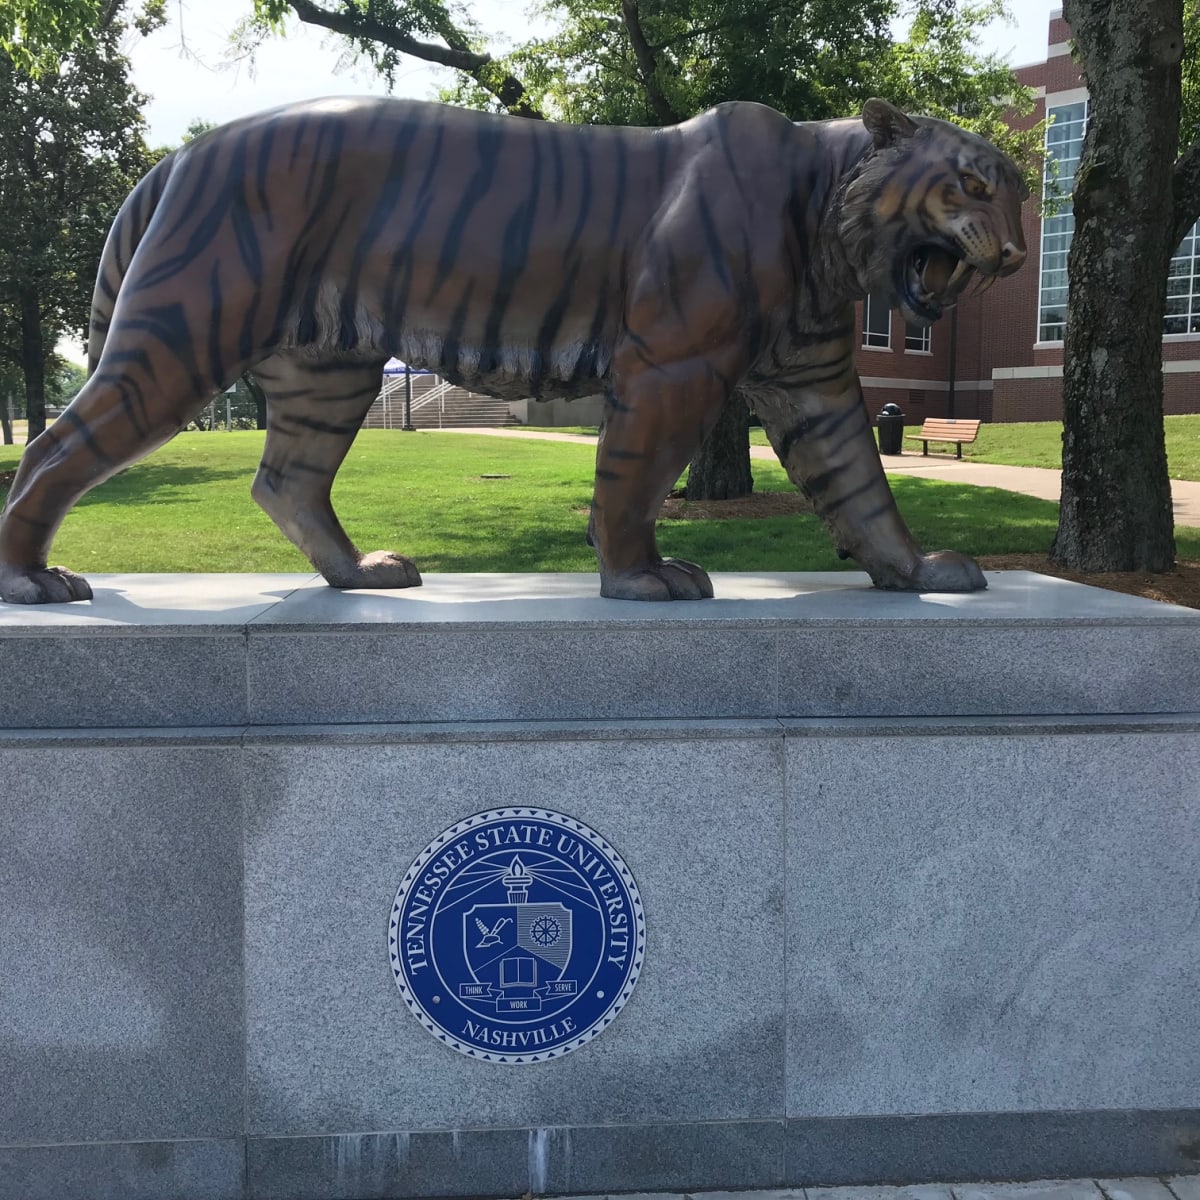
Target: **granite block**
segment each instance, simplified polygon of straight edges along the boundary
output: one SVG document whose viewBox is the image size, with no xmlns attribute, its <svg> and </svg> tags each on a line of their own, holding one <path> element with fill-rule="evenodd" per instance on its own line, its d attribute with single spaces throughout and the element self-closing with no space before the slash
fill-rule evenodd
<svg viewBox="0 0 1200 1200">
<path fill-rule="evenodd" d="M 1020 1183 L 982 1183 L 962 1185 L 954 1188 L 955 1200 L 1105 1200 L 1096 1183 L 1089 1179 L 1047 1180 Z"/>
<path fill-rule="evenodd" d="M 900 1184 L 959 1181 L 1077 1179 L 1098 1175 L 1152 1175 L 1195 1169 L 1194 1143 L 1200 1131 L 1200 1108 L 1184 1111 L 1105 1111 L 941 1114 L 924 1116 L 788 1119 L 786 1174 L 788 1185 Z"/>
<path fill-rule="evenodd" d="M 0 1200 L 244 1200 L 244 1147 L 241 1139 L 162 1142 L 104 1143 L 0 1148 Z"/>
<path fill-rule="evenodd" d="M 788 738 L 788 1112 L 789 1117 L 1110 1109 L 1200 1108 L 1200 844 L 1195 835 L 1200 735 L 1166 732 L 1146 734 L 970 737 Z"/>
<path fill-rule="evenodd" d="M 1048 626 L 1035 621 L 1028 624 L 949 623 L 890 626 L 880 623 L 869 638 L 859 629 L 796 627 L 779 633 L 780 676 L 778 716 L 921 716 L 1185 713 L 1200 711 L 1200 629 L 1188 623 Z"/>
<path fill-rule="evenodd" d="M 244 635 L 238 630 L 202 636 L 151 634 L 143 631 L 127 636 L 106 631 L 88 635 L 0 638 L 5 670 L 5 686 L 0 691 L 0 727 L 9 729 L 212 725 L 240 725 L 247 720 Z"/>
<path fill-rule="evenodd" d="M 783 1134 L 780 1122 L 727 1122 L 712 1124 L 656 1125 L 363 1134 L 340 1136 L 249 1139 L 247 1157 L 248 1191 L 252 1200 L 426 1200 L 430 1197 L 548 1195 L 593 1191 L 618 1192 L 653 1189 L 676 1192 L 714 1186 L 777 1187 L 781 1179 Z"/>
<path fill-rule="evenodd" d="M 955 1200 L 954 1194 L 946 1183 L 900 1187 L 881 1186 L 826 1188 L 808 1188 L 804 1190 L 805 1200 Z"/>
<path fill-rule="evenodd" d="M 778 1189 L 746 1191 L 741 1190 L 731 1191 L 704 1191 L 698 1200 L 806 1200 L 806 1193 L 804 1189 L 785 1189 Z M 951 1200 L 948 1195 L 944 1200 Z M 682 1196 L 677 1200 L 683 1200 Z"/>
<path fill-rule="evenodd" d="M 1166 1180 L 1167 1185 L 1178 1200 L 1200 1200 L 1200 1174 L 1190 1173 L 1185 1175 L 1174 1176 Z M 1200 1137 L 1192 1146 L 1190 1156 L 1193 1164 L 1188 1170 L 1195 1172 L 1196 1165 L 1200 1165 Z"/>
<path fill-rule="evenodd" d="M 460 1132 L 368 1133 L 320 1137 L 250 1138 L 247 1143 L 247 1192 L 251 1200 L 383 1200 L 459 1196 L 521 1195 L 528 1189 L 530 1133 L 523 1130 L 465 1130 Z"/>
<path fill-rule="evenodd" d="M 6 686 L 0 694 L 0 728 L 225 725 L 238 725 L 246 721 L 245 625 L 314 576 L 310 575 L 262 574 L 234 575 L 100 575 L 90 577 L 95 597 L 89 602 L 35 606 L 0 604 L 0 652 L 4 657 Z"/>
<path fill-rule="evenodd" d="M 1118 1180 L 1106 1179 L 1096 1180 L 1106 1200 L 1178 1200 L 1162 1180 L 1153 1178 L 1127 1178 Z"/>
<path fill-rule="evenodd" d="M 782 1121 L 731 1121 L 718 1123 L 614 1125 L 553 1131 L 545 1172 L 531 1178 L 530 1190 L 539 1195 L 535 1183 L 546 1180 L 539 1194 L 648 1191 L 693 1192 L 702 1189 L 745 1189 L 750 1191 L 777 1188 L 784 1186 L 784 1127 Z"/>
<path fill-rule="evenodd" d="M 697 740 L 690 741 L 410 744 L 333 747 L 250 747 L 246 840 L 246 926 L 249 1130 L 256 1136 L 355 1130 L 456 1128 L 759 1118 L 782 1113 L 783 981 L 778 954 L 783 927 L 781 741 Z M 647 928 L 645 964 L 631 1001 L 600 1038 L 563 1057 L 523 1068 L 465 1058 L 434 1039 L 407 1010 L 393 981 L 387 947 L 388 918 L 396 889 L 416 855 L 447 827 L 486 808 L 545 806 L 576 817 L 601 833 L 626 860 L 640 888 Z"/>
<path fill-rule="evenodd" d="M 233 1137 L 242 1134 L 241 777 L 236 751 L 165 748 L 0 750 L 0 911 L 5 915 L 0 942 L 0 1144 Z"/>
<path fill-rule="evenodd" d="M 249 717 L 254 724 L 524 720 L 625 719 L 754 717 L 776 713 L 776 648 L 772 633 L 749 630 L 637 629 L 504 629 L 461 632 L 455 629 L 341 633 L 261 632 L 254 626 L 248 646 Z M 306 680 L 304 688 L 279 685 L 297 678 Z"/>
</svg>

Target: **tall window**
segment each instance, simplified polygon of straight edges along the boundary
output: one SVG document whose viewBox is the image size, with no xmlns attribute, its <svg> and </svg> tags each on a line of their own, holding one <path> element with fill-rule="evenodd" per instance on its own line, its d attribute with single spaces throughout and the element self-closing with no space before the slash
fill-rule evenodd
<svg viewBox="0 0 1200 1200">
<path fill-rule="evenodd" d="M 931 353 L 931 326 L 919 326 L 906 323 L 905 338 L 905 351 L 915 353 Z"/>
<path fill-rule="evenodd" d="M 890 336 L 891 314 L 886 298 L 873 294 L 864 301 L 863 314 L 863 347 L 890 349 Z"/>
<path fill-rule="evenodd" d="M 1045 194 L 1059 197 L 1057 214 L 1043 219 L 1038 340 L 1043 341 L 1061 341 L 1064 335 L 1067 309 L 1067 257 L 1074 229 L 1074 220 L 1070 196 L 1082 148 L 1088 110 L 1087 101 L 1052 107 L 1047 114 L 1055 119 L 1047 128 Z M 1163 334 L 1200 334 L 1200 227 L 1200 222 L 1188 232 L 1170 263 Z M 1052 159 L 1057 165 L 1057 173 L 1051 166 Z"/>
<path fill-rule="evenodd" d="M 1200 222 L 1186 234 L 1169 267 L 1164 327 L 1164 334 L 1200 334 Z"/>
<path fill-rule="evenodd" d="M 1074 219 L 1070 196 L 1081 152 L 1087 117 L 1087 101 L 1052 107 L 1046 115 L 1054 120 L 1047 127 L 1044 186 L 1046 197 L 1058 199 L 1057 212 L 1043 219 L 1038 341 L 1061 341 L 1064 335 L 1068 296 L 1067 257 L 1074 228 Z"/>
</svg>

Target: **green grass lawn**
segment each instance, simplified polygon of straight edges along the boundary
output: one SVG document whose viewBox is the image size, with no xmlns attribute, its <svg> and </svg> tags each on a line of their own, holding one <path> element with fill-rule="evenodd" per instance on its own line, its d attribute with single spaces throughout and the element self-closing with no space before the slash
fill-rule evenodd
<svg viewBox="0 0 1200 1200">
<path fill-rule="evenodd" d="M 1061 469 L 1062 425 L 1059 421 L 1034 423 L 982 424 L 977 442 L 963 447 L 964 458 L 1000 464 Z M 1200 481 L 1200 415 L 1166 416 L 1165 425 L 1169 472 L 1172 478 Z M 764 446 L 769 444 L 764 432 L 756 427 L 751 432 L 751 444 Z M 955 454 L 953 444 L 931 445 L 931 453 Z M 905 453 L 920 456 L 920 444 L 905 440 Z M 916 432 L 917 423 L 905 433 Z"/>
<path fill-rule="evenodd" d="M 349 534 L 366 550 L 386 548 L 410 554 L 425 571 L 592 571 L 596 560 L 584 540 L 595 456 L 591 446 L 453 434 L 366 431 L 360 435 L 335 483 L 334 500 Z M 310 566 L 251 500 L 249 488 L 261 451 L 263 434 L 254 432 L 187 433 L 86 496 L 67 517 L 54 545 L 52 560 L 82 571 L 304 571 Z M 1058 520 L 1056 504 L 999 490 L 897 477 L 892 486 L 906 519 L 923 545 L 980 554 L 1045 552 Z M 812 516 L 792 516 L 752 520 L 662 521 L 659 536 L 664 553 L 697 560 L 711 570 L 823 570 L 854 566 L 838 561 L 822 525 Z M 773 463 L 754 462 L 757 490 L 792 490 L 781 468 Z M 1177 530 L 1181 558 L 1200 559 L 1200 530 Z M 20 447 L 0 447 L 0 472 L 17 464 Z"/>
</svg>

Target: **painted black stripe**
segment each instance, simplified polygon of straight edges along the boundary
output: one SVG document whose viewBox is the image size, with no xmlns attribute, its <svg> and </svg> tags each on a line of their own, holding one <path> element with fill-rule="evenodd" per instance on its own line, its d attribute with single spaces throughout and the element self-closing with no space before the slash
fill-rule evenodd
<svg viewBox="0 0 1200 1200">
<path fill-rule="evenodd" d="M 261 140 L 256 150 L 255 159 L 255 185 L 259 211 L 269 233 L 275 229 L 271 209 L 269 182 L 274 164 L 273 153 L 277 130 L 276 124 L 268 123 L 262 132 Z"/>
<path fill-rule="evenodd" d="M 732 123 L 729 112 L 725 110 L 715 115 L 718 139 L 731 177 L 737 189 L 739 196 L 745 199 L 746 193 L 741 173 L 735 158 L 732 140 Z"/>
<path fill-rule="evenodd" d="M 554 213 L 556 217 L 560 214 L 563 202 L 564 186 L 564 167 L 562 155 L 562 141 L 558 130 L 551 129 L 547 131 L 552 161 L 553 183 Z"/>
<path fill-rule="evenodd" d="M 732 291 L 732 284 L 721 243 L 705 196 L 701 194 L 698 198 L 699 213 L 711 264 L 721 284 L 726 291 Z"/>
<path fill-rule="evenodd" d="M 315 433 L 328 434 L 342 437 L 356 434 L 361 422 L 355 421 L 342 423 L 325 421 L 301 414 L 287 413 L 285 419 L 288 425 L 295 426 Z"/>
<path fill-rule="evenodd" d="M 362 274 L 372 249 L 392 220 L 401 200 L 406 185 L 405 168 L 409 153 L 420 128 L 419 118 L 414 116 L 403 123 L 394 137 L 387 167 L 379 186 L 379 190 L 374 203 L 364 222 L 362 232 L 354 247 L 343 288 L 341 307 L 341 348 L 350 349 L 357 344 L 356 318 Z"/>
<path fill-rule="evenodd" d="M 67 421 L 76 431 L 84 444 L 96 460 L 106 465 L 113 465 L 112 461 L 95 440 L 90 427 L 85 420 L 76 413 L 72 408 L 68 407 L 59 419 Z"/>
<path fill-rule="evenodd" d="M 592 202 L 592 143 L 582 131 L 575 131 L 576 146 L 579 156 L 579 206 L 577 210 L 575 223 L 564 252 L 564 257 L 569 259 L 574 252 L 589 218 Z"/>
<path fill-rule="evenodd" d="M 549 371 L 553 360 L 554 344 L 574 291 L 580 267 L 577 258 L 571 265 L 557 294 L 545 314 L 537 336 L 535 354 L 530 385 L 532 394 L 535 398 L 539 396 L 544 378 Z"/>
<path fill-rule="evenodd" d="M 627 136 L 625 130 L 617 129 L 612 132 L 613 146 L 616 160 L 614 205 L 608 231 L 608 247 L 615 249 L 617 245 L 617 238 L 627 196 L 628 156 Z"/>
<path fill-rule="evenodd" d="M 512 299 L 519 278 L 526 268 L 542 183 L 542 157 L 539 142 L 535 135 L 532 141 L 532 162 L 525 196 L 508 221 L 501 243 L 500 261 L 497 265 L 497 281 L 484 329 L 479 370 L 482 375 L 493 370 L 500 343 L 502 323 Z"/>
<path fill-rule="evenodd" d="M 146 333 L 160 341 L 164 347 L 184 368 L 195 396 L 207 395 L 212 385 L 202 377 L 195 354 L 194 339 L 182 304 L 176 303 L 147 309 L 136 316 L 123 318 L 120 329 Z"/>
<path fill-rule="evenodd" d="M 454 312 L 442 345 L 441 364 L 444 373 L 458 374 L 462 337 L 470 309 L 472 296 L 476 281 L 472 278 L 468 283 Z"/>
<path fill-rule="evenodd" d="M 457 264 L 467 223 L 477 206 L 483 201 L 490 198 L 489 194 L 501 156 L 509 123 L 505 121 L 481 123 L 477 135 L 477 167 L 465 188 L 445 233 L 429 298 L 431 302 L 450 276 Z"/>
<path fill-rule="evenodd" d="M 393 255 L 389 270 L 383 305 L 383 323 L 386 330 L 401 331 L 414 276 L 413 249 L 434 202 L 434 184 L 442 157 L 445 129 L 439 114 L 432 147 L 429 152 L 424 176 L 419 186 L 414 211 L 404 238 Z"/>
<path fill-rule="evenodd" d="M 220 261 L 214 261 L 211 268 L 209 289 L 210 319 L 208 325 L 209 370 L 214 384 L 218 387 L 224 386 L 225 371 L 221 341 L 223 297 L 220 281 Z"/>
<path fill-rule="evenodd" d="M 824 519 L 855 500 L 887 486 L 884 477 L 880 476 L 871 478 L 863 484 L 847 492 L 826 504 L 817 506 L 819 513 Z"/>
</svg>

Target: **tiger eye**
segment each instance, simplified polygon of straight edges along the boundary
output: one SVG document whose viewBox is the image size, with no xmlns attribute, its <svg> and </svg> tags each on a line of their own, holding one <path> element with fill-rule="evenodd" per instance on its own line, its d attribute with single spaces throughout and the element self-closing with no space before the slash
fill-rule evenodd
<svg viewBox="0 0 1200 1200">
<path fill-rule="evenodd" d="M 976 176 L 964 173 L 960 177 L 963 188 L 969 197 L 982 199 L 988 197 L 990 193 L 987 184 L 981 179 Z"/>
</svg>

